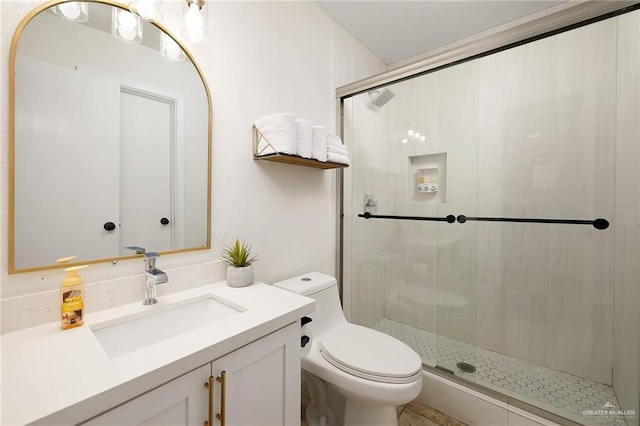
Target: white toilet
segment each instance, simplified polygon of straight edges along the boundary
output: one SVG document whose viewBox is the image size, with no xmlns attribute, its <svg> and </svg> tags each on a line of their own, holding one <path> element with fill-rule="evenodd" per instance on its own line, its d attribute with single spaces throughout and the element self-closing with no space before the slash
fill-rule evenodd
<svg viewBox="0 0 640 426">
<path fill-rule="evenodd" d="M 336 278 L 314 272 L 275 283 L 274 286 L 313 298 L 316 302 L 315 312 L 309 316 L 313 321 L 303 325 L 303 334 L 311 338 L 303 350 L 302 366 L 309 386 L 311 399 L 306 412 L 306 421 L 311 426 L 376 426 L 397 426 L 396 406 L 412 401 L 422 389 L 422 363 L 419 355 L 401 341 L 377 331 L 347 322 L 341 309 Z"/>
</svg>

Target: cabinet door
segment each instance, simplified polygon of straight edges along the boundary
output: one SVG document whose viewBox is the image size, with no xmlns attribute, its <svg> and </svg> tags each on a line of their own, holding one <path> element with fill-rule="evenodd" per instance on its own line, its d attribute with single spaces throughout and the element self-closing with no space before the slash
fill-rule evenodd
<svg viewBox="0 0 640 426">
<path fill-rule="evenodd" d="M 300 425 L 300 327 L 296 324 L 292 324 L 233 352 L 213 362 L 212 371 L 217 380 L 214 400 L 215 413 L 225 418 L 225 426 L 267 426 Z M 216 426 L 223 424 L 219 417 L 215 422 Z"/>
<path fill-rule="evenodd" d="M 208 364 L 195 370 L 109 411 L 83 424 L 86 425 L 120 426 L 139 425 L 158 426 L 162 425 L 171 426 L 202 426 L 208 417 L 209 399 L 209 391 L 204 385 L 208 380 L 212 367 Z"/>
</svg>

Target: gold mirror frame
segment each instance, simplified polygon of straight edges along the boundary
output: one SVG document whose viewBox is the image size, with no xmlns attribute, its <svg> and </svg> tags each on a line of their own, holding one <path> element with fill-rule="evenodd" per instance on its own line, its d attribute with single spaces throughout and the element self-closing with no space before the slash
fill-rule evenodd
<svg viewBox="0 0 640 426">
<path fill-rule="evenodd" d="M 19 39 L 23 31 L 35 16 L 53 6 L 67 2 L 66 0 L 51 0 L 31 10 L 20 22 L 15 31 L 11 41 L 9 57 L 9 148 L 8 152 L 9 164 L 9 197 L 8 204 L 9 208 L 8 217 L 8 274 L 13 274 L 54 269 L 78 265 L 102 263 L 138 258 L 143 255 L 117 256 L 108 258 L 96 259 L 60 265 L 52 264 L 52 265 L 15 269 L 15 159 L 15 105 L 16 97 L 15 74 L 16 56 Z M 203 247 L 188 248 L 163 252 L 159 254 L 172 254 L 211 249 L 211 194 L 212 156 L 212 101 L 208 85 L 202 71 L 191 54 L 183 43 L 179 40 L 163 25 L 154 21 L 150 23 L 174 40 L 193 64 L 203 84 L 208 104 L 208 126 L 207 133 L 208 137 L 207 146 L 208 157 L 207 168 L 207 244 Z M 122 9 L 129 10 L 127 6 L 119 2 L 108 0 L 84 0 L 93 3 L 99 3 Z"/>
</svg>

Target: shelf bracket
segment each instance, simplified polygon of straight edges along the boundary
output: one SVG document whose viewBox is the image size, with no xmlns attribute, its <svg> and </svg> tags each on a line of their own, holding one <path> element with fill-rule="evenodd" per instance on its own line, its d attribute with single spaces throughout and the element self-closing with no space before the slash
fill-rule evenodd
<svg viewBox="0 0 640 426">
<path fill-rule="evenodd" d="M 268 140 L 258 129 L 254 124 L 253 127 L 253 152 L 254 158 L 261 156 L 268 147 L 272 149 L 274 154 L 279 155 L 278 151 L 275 148 Z M 264 141 L 265 143 L 261 149 L 260 146 L 261 141 Z"/>
</svg>

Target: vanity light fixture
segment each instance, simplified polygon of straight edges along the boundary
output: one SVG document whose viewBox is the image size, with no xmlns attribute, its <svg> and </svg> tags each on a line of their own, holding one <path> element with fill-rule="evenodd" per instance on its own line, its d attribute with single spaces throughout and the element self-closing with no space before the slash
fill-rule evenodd
<svg viewBox="0 0 640 426">
<path fill-rule="evenodd" d="M 142 42 L 142 26 L 140 17 L 126 10 L 115 7 L 114 6 L 112 16 L 112 34 L 117 38 L 129 43 L 138 43 Z"/>
<path fill-rule="evenodd" d="M 161 38 L 161 54 L 166 58 L 173 61 L 180 61 L 184 60 L 186 56 L 183 51 L 181 47 L 177 44 L 175 40 L 165 33 L 162 33 Z"/>
<path fill-rule="evenodd" d="M 64 2 L 66 3 L 61 3 L 54 6 L 52 8 L 53 13 L 65 19 L 76 22 L 86 22 L 89 16 L 88 13 L 88 6 L 86 2 Z"/>
<path fill-rule="evenodd" d="M 182 32 L 183 37 L 196 44 L 201 44 L 207 42 L 207 27 L 206 23 L 207 17 L 206 9 L 204 8 L 205 0 L 186 0 L 186 9 L 183 14 L 184 16 L 184 29 Z"/>
<path fill-rule="evenodd" d="M 163 0 L 135 0 L 129 2 L 128 5 L 129 9 L 132 13 L 136 14 L 146 21 L 151 21 L 160 22 L 163 17 L 161 10 L 162 10 L 161 4 Z"/>
</svg>

